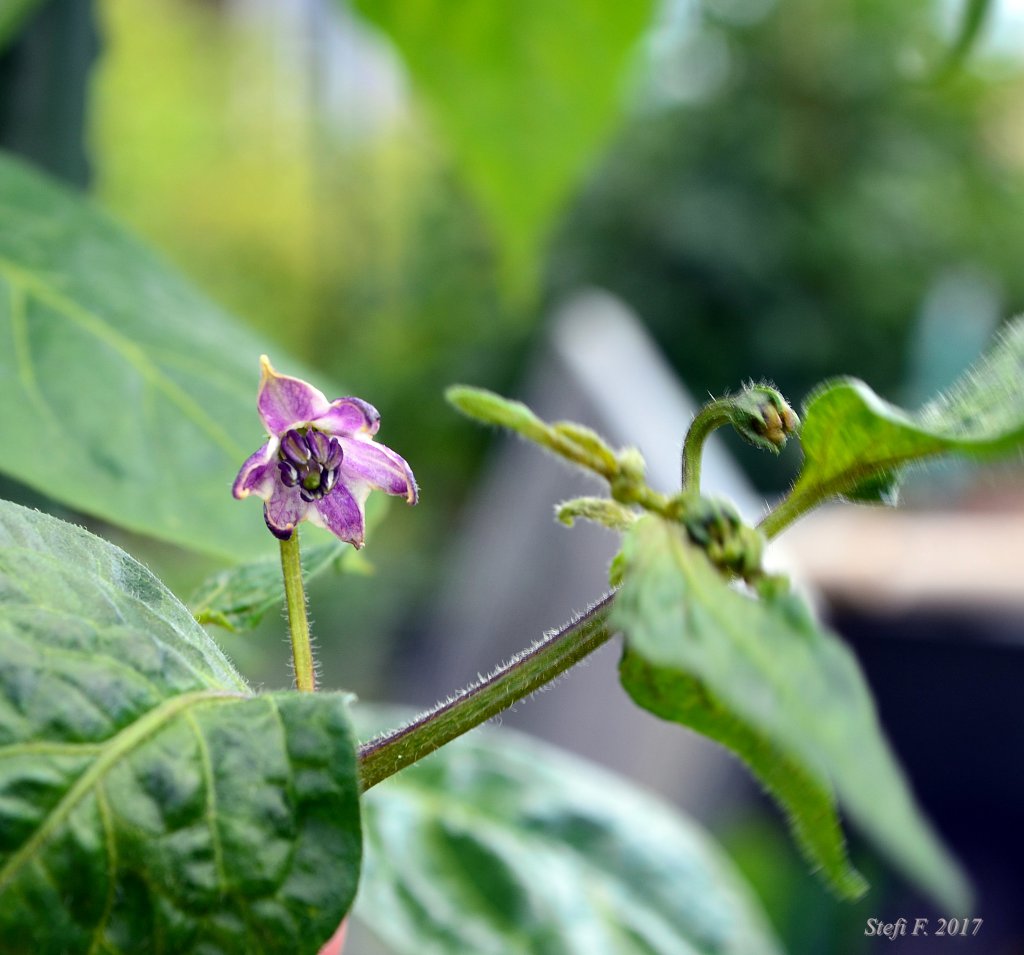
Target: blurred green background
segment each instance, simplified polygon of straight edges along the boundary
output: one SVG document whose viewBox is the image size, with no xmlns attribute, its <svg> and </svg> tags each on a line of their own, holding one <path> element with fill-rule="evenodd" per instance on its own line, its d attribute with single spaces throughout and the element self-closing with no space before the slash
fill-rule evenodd
<svg viewBox="0 0 1024 955">
<path fill-rule="evenodd" d="M 270 0 L 7 0 L 0 8 L 0 144 L 83 188 L 213 297 L 293 355 L 382 410 L 381 439 L 410 460 L 423 491 L 416 513 L 394 506 L 371 538 L 372 575 L 318 583 L 311 593 L 326 682 L 386 696 L 388 657 L 415 633 L 417 614 L 439 587 L 440 554 L 480 466 L 490 436 L 458 419 L 443 402 L 443 387 L 458 380 L 506 392 L 522 379 L 554 304 L 584 285 L 605 287 L 633 306 L 693 394 L 720 393 L 751 377 L 768 377 L 796 403 L 822 377 L 841 373 L 861 376 L 886 397 L 914 404 L 951 379 L 977 353 L 1000 320 L 1024 308 L 1024 81 L 1024 4 L 898 0 L 697 0 L 628 4 L 536 0 L 508 6 L 469 2 L 456 12 L 433 0 L 275 3 Z M 257 684 L 288 681 L 280 622 L 271 619 L 256 633 L 221 640 Z M 214 567 L 158 545 L 134 541 L 131 546 L 185 593 Z M 736 845 L 751 872 L 780 849 L 758 830 Z M 766 494 L 782 489 L 795 461 L 759 469 L 752 455 L 742 459 Z M 790 917 L 801 888 L 774 906 L 776 921 Z M 976 42 L 955 59 L 964 24 Z M 4 484 L 3 495 L 31 501 L 27 491 Z"/>
</svg>

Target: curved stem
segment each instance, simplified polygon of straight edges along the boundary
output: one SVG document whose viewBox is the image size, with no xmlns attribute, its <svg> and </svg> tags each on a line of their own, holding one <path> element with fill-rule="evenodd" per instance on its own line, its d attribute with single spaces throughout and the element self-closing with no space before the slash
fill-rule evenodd
<svg viewBox="0 0 1024 955">
<path fill-rule="evenodd" d="M 360 746 L 359 754 L 360 787 L 364 791 L 506 709 L 564 672 L 610 639 L 613 632 L 606 623 L 613 594 L 609 594 L 574 621 L 547 636 L 481 680 L 402 727 L 385 733 Z"/>
<path fill-rule="evenodd" d="M 280 540 L 281 560 L 285 591 L 296 688 L 300 691 L 311 692 L 315 690 L 315 669 L 311 646 L 299 546 L 299 534 L 296 528 L 288 540 Z"/>
<path fill-rule="evenodd" d="M 712 432 L 728 423 L 730 419 L 728 413 L 729 405 L 727 401 L 715 400 L 703 407 L 693 420 L 685 437 L 682 455 L 682 490 L 699 494 L 700 488 L 701 466 L 704 443 Z"/>
</svg>

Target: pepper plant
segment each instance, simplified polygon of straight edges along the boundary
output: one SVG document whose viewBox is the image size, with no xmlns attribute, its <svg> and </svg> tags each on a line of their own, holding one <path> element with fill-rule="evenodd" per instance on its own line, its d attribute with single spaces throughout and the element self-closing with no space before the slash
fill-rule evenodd
<svg viewBox="0 0 1024 955">
<path fill-rule="evenodd" d="M 242 560 L 198 593 L 192 610 L 127 553 L 71 521 L 0 502 L 0 949 L 6 952 L 318 952 L 351 909 L 362 869 L 361 911 L 398 951 L 767 952 L 778 950 L 754 902 L 718 851 L 668 808 L 553 751 L 494 730 L 457 739 L 621 634 L 623 689 L 642 707 L 734 750 L 781 806 L 810 865 L 840 897 L 858 898 L 866 883 L 847 858 L 841 811 L 917 888 L 950 911 L 969 911 L 966 880 L 921 813 L 877 723 L 871 696 L 850 650 L 820 624 L 787 580 L 763 571 L 762 550 L 790 524 L 826 500 L 890 502 L 907 467 L 941 454 L 993 457 L 1024 443 L 1024 323 L 1010 324 L 985 358 L 947 392 L 914 414 L 883 402 L 864 382 L 826 381 L 804 404 L 799 417 L 774 389 L 760 383 L 709 403 L 686 436 L 675 490 L 650 488 L 635 448 L 614 449 L 586 426 L 537 418 L 527 407 L 477 388 L 452 387 L 448 399 L 460 412 L 503 427 L 604 480 L 608 493 L 558 505 L 557 519 L 596 521 L 622 535 L 609 592 L 490 675 L 410 721 L 356 705 L 346 693 L 253 690 L 195 618 L 243 627 L 286 594 L 298 691 L 314 688 L 300 560 L 301 521 L 324 525 L 338 541 L 310 548 L 309 573 L 364 543 L 364 505 L 372 488 L 416 501 L 411 467 L 396 453 L 373 439 L 380 423 L 374 407 L 359 398 L 332 399 L 301 377 L 275 372 L 248 335 L 98 211 L 11 159 L 0 160 L 0 201 L 10 226 L 0 233 L 3 471 L 67 506 L 117 525 L 238 561 L 278 543 L 283 562 Z M 771 452 L 798 436 L 805 464 L 789 494 L 748 527 L 729 503 L 704 496 L 699 465 L 705 436 L 720 425 Z M 261 418 L 266 437 L 254 455 L 246 437 Z M 229 500 L 256 495 L 264 509 Z"/>
<path fill-rule="evenodd" d="M 603 481 L 605 494 L 560 502 L 555 519 L 593 521 L 621 536 L 621 548 L 587 609 L 542 637 L 524 632 L 524 651 L 419 716 L 358 703 L 347 692 L 318 687 L 304 584 L 364 546 L 383 493 L 417 503 L 414 470 L 376 437 L 381 419 L 372 404 L 322 380 L 277 348 L 272 368 L 267 343 L 220 310 L 104 214 L 15 159 L 0 156 L 0 472 L 32 490 L 52 514 L 0 500 L 0 951 L 7 953 L 338 953 L 353 910 L 398 953 L 696 953 L 750 955 L 780 951 L 758 903 L 718 847 L 681 814 L 604 771 L 541 744 L 481 724 L 559 677 L 602 645 L 621 640 L 621 687 L 638 706 L 731 749 L 779 805 L 808 864 L 837 897 L 859 899 L 868 885 L 848 856 L 842 822 L 854 825 L 909 882 L 949 914 L 971 913 L 971 886 L 921 811 L 880 729 L 868 687 L 849 648 L 821 624 L 787 578 L 764 571 L 764 550 L 796 520 L 827 501 L 892 504 L 907 468 L 941 455 L 986 458 L 1018 453 L 1024 441 L 1024 321 L 1012 322 L 973 370 L 916 413 L 896 408 L 855 379 L 822 382 L 797 411 L 769 383 L 752 383 L 701 408 L 684 439 L 677 488 L 651 488 L 637 450 L 613 447 L 582 423 L 542 420 L 524 405 L 477 388 L 453 386 L 447 398 L 460 413 L 512 432 Z M 423 57 L 412 59 L 424 87 L 448 107 L 448 125 L 486 207 L 518 235 L 509 262 L 510 283 L 524 270 L 524 252 L 579 163 L 579 156 L 505 149 L 502 111 L 486 109 L 495 135 L 479 137 L 461 73 L 412 40 L 435 17 L 409 15 L 404 5 L 363 1 L 371 16 Z M 730 503 L 702 493 L 701 464 L 705 439 L 722 426 L 770 454 L 799 439 L 804 464 L 789 493 L 751 527 Z M 214 626 L 240 631 L 285 604 L 296 686 L 272 690 L 250 687 L 214 639 Z M 592 111 L 562 110 L 551 129 L 573 121 L 573 143 L 598 139 L 614 83 L 588 59 L 619 62 L 646 21 L 646 5 L 610 5 L 624 21 L 603 43 L 576 44 Z M 228 565 L 184 600 L 109 537 L 126 530 Z M 504 170 L 518 183 L 529 166 L 541 188 L 528 209 L 491 180 Z M 0 8 L 0 42 L 33 7 L 31 0 Z M 304 522 L 327 533 L 299 552 Z M 471 65 L 480 45 L 468 41 L 458 54 Z M 528 43 L 509 54 L 533 65 Z M 542 92 L 552 87 L 542 70 L 531 75 Z"/>
</svg>

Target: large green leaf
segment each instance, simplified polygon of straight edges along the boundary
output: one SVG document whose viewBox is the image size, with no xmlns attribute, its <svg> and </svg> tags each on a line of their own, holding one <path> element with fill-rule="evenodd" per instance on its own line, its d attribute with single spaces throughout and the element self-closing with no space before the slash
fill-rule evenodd
<svg viewBox="0 0 1024 955">
<path fill-rule="evenodd" d="M 354 895 L 361 850 L 354 748 L 343 695 L 281 692 L 254 696 L 187 611 L 149 572 L 118 548 L 53 518 L 0 501 L 0 950 L 9 955 L 59 953 L 313 953 L 336 927 Z"/>
<path fill-rule="evenodd" d="M 650 0 L 623 3 L 612 0 L 524 0 L 514 3 L 468 0 L 454 5 L 440 0 L 357 0 L 357 8 L 390 36 L 400 50 L 418 88 L 428 102 L 467 179 L 502 241 L 510 276 L 521 280 L 533 270 L 540 242 L 575 185 L 579 183 L 595 150 L 612 131 L 623 93 L 624 68 L 654 8 Z"/>
<path fill-rule="evenodd" d="M 13 160 L 0 156 L 0 441 L 0 470 L 54 499 L 128 529 L 236 561 L 274 547 L 255 501 L 234 502 L 229 487 L 240 465 L 264 438 L 254 404 L 259 377 L 257 358 L 267 346 L 206 300 L 156 257 L 87 202 Z M 277 361 L 285 372 L 302 374 L 302 369 Z"/>
<path fill-rule="evenodd" d="M 701 831 L 669 808 L 613 776 L 564 753 L 508 731 L 478 730 L 369 790 L 364 797 L 366 861 L 355 912 L 397 952 L 418 955 L 691 955 L 759 955 L 778 951 L 764 918 L 730 864 Z"/>
<path fill-rule="evenodd" d="M 852 819 L 911 880 L 952 911 L 966 911 L 968 892 L 964 879 L 921 814 L 879 727 L 869 689 L 852 654 L 839 639 L 816 624 L 804 602 L 788 591 L 757 600 L 730 587 L 699 548 L 689 542 L 680 529 L 652 516 L 641 520 L 624 536 L 624 583 L 612 609 L 611 622 L 625 633 L 626 643 L 621 669 L 622 683 L 638 704 L 662 717 L 691 727 L 726 745 L 742 757 L 789 814 L 796 839 L 841 894 L 857 895 L 864 885 L 846 861 L 832 793 Z"/>
<path fill-rule="evenodd" d="M 912 415 L 886 402 L 862 382 L 847 378 L 827 383 L 810 397 L 804 408 L 800 435 L 805 461 L 785 509 L 793 517 L 830 498 L 841 497 L 858 500 L 890 500 L 894 496 L 901 469 L 915 461 L 945 453 L 956 453 L 973 457 L 989 457 L 1006 453 L 1024 444 L 1024 390 L 1020 386 L 1024 363 L 1024 319 L 1018 319 L 1005 330 L 989 353 L 957 381 L 948 392 Z"/>
</svg>

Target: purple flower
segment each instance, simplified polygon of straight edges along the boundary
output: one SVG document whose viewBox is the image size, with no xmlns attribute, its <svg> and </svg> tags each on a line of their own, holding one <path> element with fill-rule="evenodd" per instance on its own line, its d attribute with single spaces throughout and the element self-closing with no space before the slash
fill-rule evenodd
<svg viewBox="0 0 1024 955">
<path fill-rule="evenodd" d="M 376 489 L 394 495 L 403 495 L 410 504 L 417 502 L 417 489 L 412 471 L 401 456 L 372 440 L 379 426 L 379 414 L 373 406 L 356 397 L 343 397 L 329 402 L 322 392 L 302 380 L 276 373 L 265 355 L 260 358 L 261 372 L 257 409 L 270 438 L 261 449 L 245 460 L 231 491 L 238 500 L 253 494 L 265 500 L 264 515 L 269 530 L 282 540 L 289 539 L 298 523 L 306 519 L 359 548 L 364 544 L 364 505 L 370 491 Z"/>
</svg>

